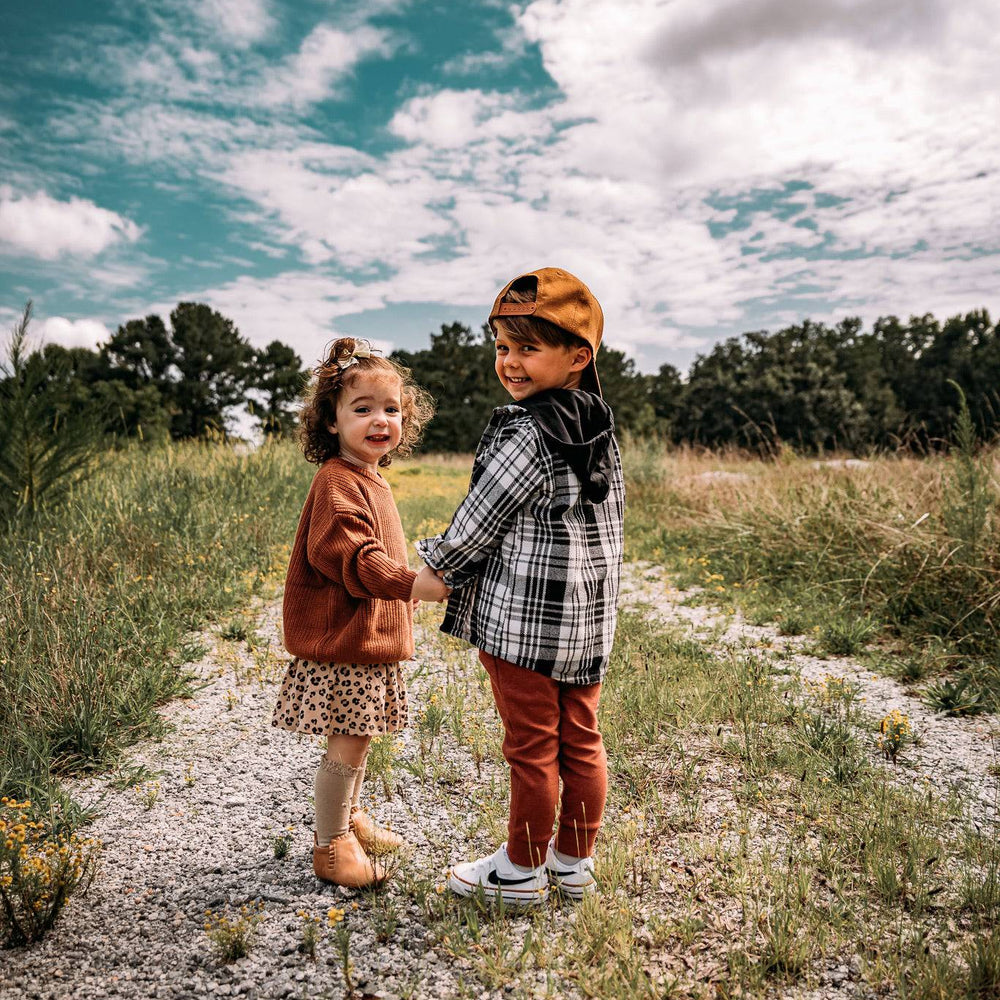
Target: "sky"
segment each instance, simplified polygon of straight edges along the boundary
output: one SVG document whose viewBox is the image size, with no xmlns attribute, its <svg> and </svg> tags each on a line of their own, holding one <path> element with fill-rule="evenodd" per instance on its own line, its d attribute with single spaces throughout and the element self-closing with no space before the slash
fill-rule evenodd
<svg viewBox="0 0 1000 1000">
<path fill-rule="evenodd" d="M 670 362 L 682 371 L 725 336 L 802 321 L 933 313 L 940 318 L 977 308 L 1000 309 L 1000 92 L 993 41 L 1000 33 L 1000 3 L 984 0 L 539 0 L 527 2 L 404 0 L 91 0 L 0 0 L 0 322 L 7 331 L 28 298 L 34 301 L 36 338 L 93 348 L 130 317 L 168 313 L 180 301 L 204 301 L 230 318 L 255 347 L 281 339 L 311 365 L 337 334 L 364 335 L 383 348 L 426 348 L 430 333 L 455 320 L 479 328 L 499 287 L 517 274 L 542 266 L 562 266 L 585 280 L 605 308 L 605 344 L 627 352 L 645 372 Z"/>
</svg>

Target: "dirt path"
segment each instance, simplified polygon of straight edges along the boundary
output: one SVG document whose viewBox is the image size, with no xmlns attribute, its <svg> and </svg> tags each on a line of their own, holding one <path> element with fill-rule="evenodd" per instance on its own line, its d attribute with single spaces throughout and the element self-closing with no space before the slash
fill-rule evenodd
<svg viewBox="0 0 1000 1000">
<path fill-rule="evenodd" d="M 412 855 L 384 894 L 359 897 L 315 881 L 310 867 L 312 776 L 322 749 L 319 739 L 293 736 L 270 727 L 270 715 L 282 662 L 278 636 L 279 605 L 275 602 L 257 607 L 254 647 L 204 636 L 211 649 L 195 668 L 205 684 L 191 700 L 175 702 L 162 711 L 174 729 L 164 742 L 136 747 L 126 769 L 149 778 L 124 791 L 112 790 L 113 775 L 75 785 L 78 799 L 98 804 L 101 815 L 89 832 L 106 843 L 101 871 L 89 894 L 69 905 L 55 931 L 39 945 L 5 954 L 0 998 L 51 998 L 244 996 L 252 998 L 343 997 L 342 963 L 330 941 L 321 942 L 315 961 L 301 953 L 302 912 L 323 916 L 331 905 L 344 909 L 351 930 L 350 953 L 358 993 L 393 1000 L 404 997 L 507 997 L 502 985 L 485 991 L 466 975 L 470 964 L 434 947 L 427 928 L 427 897 L 437 893 L 443 868 L 463 859 L 471 844 L 493 843 L 499 831 L 483 823 L 487 803 L 505 799 L 505 770 L 495 751 L 497 731 L 486 701 L 475 703 L 493 747 L 475 764 L 469 751 L 442 732 L 429 753 L 414 725 L 403 734 L 401 758 L 388 778 L 389 799 L 375 780 L 369 786 L 369 807 L 381 821 L 390 821 L 413 845 Z M 998 728 L 994 719 L 954 720 L 933 715 L 896 682 L 873 676 L 848 658 L 819 659 L 800 650 L 803 642 L 687 602 L 692 595 L 673 591 L 658 569 L 630 565 L 624 579 L 623 604 L 637 606 L 706 642 L 722 655 L 747 649 L 783 657 L 782 666 L 817 681 L 830 675 L 858 681 L 874 718 L 896 706 L 910 716 L 922 741 L 906 754 L 907 765 L 885 768 L 897 780 L 955 790 L 979 818 L 996 817 Z M 411 709 L 420 712 L 428 692 L 459 676 L 466 676 L 470 692 L 487 697 L 473 654 L 441 639 L 435 628 L 438 609 L 430 609 L 419 626 Z M 231 910 L 260 899 L 266 910 L 250 955 L 228 966 L 218 963 L 204 932 L 205 910 Z M 852 969 L 837 965 L 810 992 L 791 986 L 773 995 L 824 1000 L 840 995 Z M 516 982 L 517 997 L 556 996 L 544 973 L 532 971 Z M 286 858 L 275 857 L 274 840 L 288 834 L 291 846 Z M 527 921 L 513 921 L 522 941 Z M 670 862 L 682 872 L 684 858 Z"/>
</svg>

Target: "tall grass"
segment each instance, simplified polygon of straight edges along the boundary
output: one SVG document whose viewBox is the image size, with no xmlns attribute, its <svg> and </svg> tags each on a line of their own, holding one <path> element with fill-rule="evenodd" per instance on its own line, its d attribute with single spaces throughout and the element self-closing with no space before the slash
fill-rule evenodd
<svg viewBox="0 0 1000 1000">
<path fill-rule="evenodd" d="M 970 445 L 951 457 L 884 457 L 867 464 L 817 463 L 786 453 L 770 464 L 734 455 L 709 455 L 633 442 L 625 451 L 629 489 L 627 513 L 627 555 L 670 564 L 688 584 L 700 584 L 726 602 L 737 600 L 766 617 L 795 619 L 796 628 L 828 628 L 835 636 L 879 630 L 920 648 L 937 639 L 955 663 L 976 664 L 985 671 L 1000 660 L 1000 523 L 996 504 L 1000 479 L 1000 449 L 976 457 Z"/>
<path fill-rule="evenodd" d="M 160 730 L 156 706 L 190 689 L 185 663 L 198 656 L 189 634 L 281 578 L 312 469 L 288 441 L 242 455 L 225 446 L 191 444 L 105 454 L 93 478 L 77 484 L 62 507 L 16 524 L 0 540 L 0 646 L 5 655 L 0 683 L 0 794 L 59 802 L 58 776 L 108 766 L 128 743 Z M 995 499 L 1000 453 L 977 459 L 883 459 L 863 467 L 818 466 L 790 456 L 770 463 L 666 449 L 629 441 L 624 450 L 628 488 L 626 554 L 666 564 L 725 601 L 741 597 L 751 609 L 803 625 L 821 625 L 840 646 L 886 626 L 915 643 L 942 636 L 940 659 L 978 660 L 984 676 L 1000 657 L 1000 553 Z M 430 457 L 393 465 L 388 471 L 409 539 L 443 530 L 467 486 L 470 459 Z"/>
<path fill-rule="evenodd" d="M 109 765 L 126 744 L 160 731 L 155 706 L 190 689 L 184 663 L 200 653 L 188 640 L 189 633 L 259 590 L 270 576 L 281 573 L 312 470 L 290 444 L 270 446 L 242 456 L 223 446 L 189 444 L 103 455 L 101 468 L 59 508 L 14 525 L 0 540 L 0 644 L 5 656 L 0 683 L 0 793 L 47 802 L 59 800 L 57 776 Z"/>
<path fill-rule="evenodd" d="M 91 478 L 77 485 L 65 505 L 16 523 L 0 539 L 0 649 L 5 650 L 0 686 L 0 795 L 32 799 L 73 825 L 72 804 L 59 792 L 59 776 L 109 767 L 127 744 L 162 731 L 156 706 L 191 690 L 187 663 L 202 653 L 190 634 L 283 578 L 301 507 L 314 471 L 292 442 L 277 442 L 243 455 L 222 444 L 186 444 L 106 453 Z M 393 484 L 409 539 L 443 530 L 466 489 L 469 461 L 432 457 L 416 463 L 396 463 L 385 473 Z"/>
</svg>

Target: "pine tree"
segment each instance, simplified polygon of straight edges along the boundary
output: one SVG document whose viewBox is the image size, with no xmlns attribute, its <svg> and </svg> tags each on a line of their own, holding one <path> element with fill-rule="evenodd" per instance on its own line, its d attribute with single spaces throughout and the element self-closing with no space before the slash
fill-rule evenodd
<svg viewBox="0 0 1000 1000">
<path fill-rule="evenodd" d="M 30 300 L 26 303 L 21 319 L 13 329 L 4 361 L 0 362 L 0 427 L 4 428 L 0 442 L 0 515 L 5 521 L 19 515 L 33 516 L 46 504 L 54 502 L 87 472 L 95 449 L 94 435 L 87 424 L 54 419 L 51 392 L 47 385 L 47 372 L 38 353 L 32 354 L 28 349 L 28 330 L 33 305 Z"/>
</svg>

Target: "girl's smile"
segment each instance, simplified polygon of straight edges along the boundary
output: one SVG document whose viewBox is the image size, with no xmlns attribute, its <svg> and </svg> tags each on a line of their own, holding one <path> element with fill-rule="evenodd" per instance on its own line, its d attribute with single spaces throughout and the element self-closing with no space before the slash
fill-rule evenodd
<svg viewBox="0 0 1000 1000">
<path fill-rule="evenodd" d="M 337 400 L 335 423 L 328 429 L 339 436 L 339 457 L 376 473 L 379 460 L 399 444 L 402 432 L 401 384 L 398 378 L 384 374 L 356 374 L 344 387 Z"/>
</svg>

